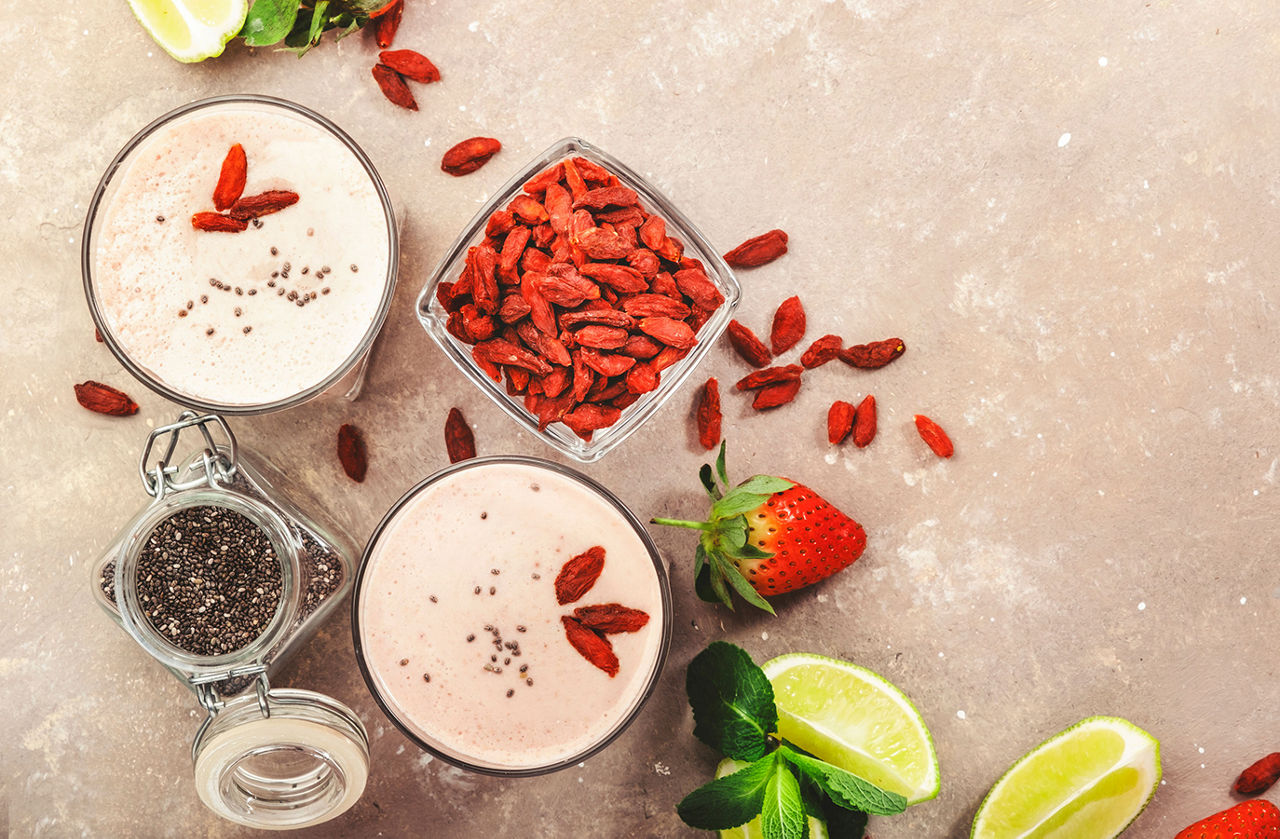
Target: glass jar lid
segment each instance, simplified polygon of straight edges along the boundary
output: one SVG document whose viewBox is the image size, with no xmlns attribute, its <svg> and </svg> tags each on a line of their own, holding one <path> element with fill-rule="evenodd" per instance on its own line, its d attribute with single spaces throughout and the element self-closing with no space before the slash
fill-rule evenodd
<svg viewBox="0 0 1280 839">
<path fill-rule="evenodd" d="M 359 799 L 365 787 L 369 770 L 368 736 L 363 724 L 349 707 L 331 698 L 311 691 L 267 688 L 264 679 L 257 690 L 231 700 L 213 712 L 196 736 L 192 749 L 196 789 L 203 803 L 224 819 L 260 829 L 282 830 L 305 827 L 325 822 L 345 812 Z"/>
</svg>

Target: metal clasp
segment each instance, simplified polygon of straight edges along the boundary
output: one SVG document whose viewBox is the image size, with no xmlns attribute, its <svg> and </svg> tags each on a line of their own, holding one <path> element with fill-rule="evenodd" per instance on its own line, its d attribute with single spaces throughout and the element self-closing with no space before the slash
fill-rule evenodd
<svg viewBox="0 0 1280 839">
<path fill-rule="evenodd" d="M 224 419 L 216 414 L 199 415 L 189 410 L 181 413 L 178 421 L 150 432 L 139 463 L 139 472 L 146 492 L 157 499 L 162 498 L 166 492 L 191 489 L 203 486 L 213 486 L 218 483 L 228 481 L 234 476 L 238 460 L 236 439 Z M 202 453 L 203 475 L 183 481 L 177 480 L 179 468 L 172 463 L 181 432 L 189 427 L 198 427 L 206 445 Z M 165 435 L 171 435 L 162 457 L 154 466 L 148 467 L 152 452 L 158 440 Z M 210 431 L 210 424 L 216 425 L 227 440 L 226 452 L 221 450 Z"/>
<path fill-rule="evenodd" d="M 233 678 L 256 675 L 255 687 L 259 710 L 264 719 L 268 719 L 272 716 L 269 700 L 270 687 L 266 664 L 259 663 L 230 668 L 227 672 L 191 677 L 189 681 L 194 687 L 199 704 L 206 710 L 207 716 L 197 731 L 192 743 L 192 761 L 196 760 L 198 748 L 206 731 L 226 704 L 216 689 L 217 683 Z"/>
</svg>

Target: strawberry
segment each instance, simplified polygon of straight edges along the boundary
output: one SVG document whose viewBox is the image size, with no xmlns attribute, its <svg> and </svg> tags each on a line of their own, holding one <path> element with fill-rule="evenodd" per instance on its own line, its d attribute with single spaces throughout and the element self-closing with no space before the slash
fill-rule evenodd
<svg viewBox="0 0 1280 839">
<path fill-rule="evenodd" d="M 730 587 L 755 607 L 775 613 L 763 596 L 787 593 L 823 580 L 856 561 L 865 548 L 866 538 L 863 527 L 806 486 L 780 477 L 757 475 L 731 489 L 725 467 L 725 446 L 722 442 L 714 473 L 711 463 L 703 466 L 699 475 L 712 502 L 709 517 L 704 523 L 655 517 L 651 523 L 702 530 L 695 561 L 695 588 L 700 599 L 733 607 Z"/>
<path fill-rule="evenodd" d="M 1268 801 L 1257 799 L 1242 803 L 1200 821 L 1178 833 L 1175 839 L 1280 839 L 1280 809 Z"/>
</svg>

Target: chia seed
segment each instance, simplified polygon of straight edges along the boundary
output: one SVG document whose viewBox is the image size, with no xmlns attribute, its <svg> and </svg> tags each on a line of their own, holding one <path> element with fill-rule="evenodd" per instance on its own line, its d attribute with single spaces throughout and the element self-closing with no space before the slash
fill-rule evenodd
<svg viewBox="0 0 1280 839">
<path fill-rule="evenodd" d="M 280 562 L 266 533 L 243 515 L 224 507 L 202 506 L 183 509 L 161 522 L 149 536 L 139 556 L 137 571 L 138 599 L 150 625 L 178 648 L 198 655 L 215 656 L 238 650 L 250 644 L 270 624 L 282 597 L 282 574 Z"/>
<path fill-rule="evenodd" d="M 273 257 L 278 255 L 278 248 L 274 246 L 270 248 L 270 253 Z"/>
</svg>

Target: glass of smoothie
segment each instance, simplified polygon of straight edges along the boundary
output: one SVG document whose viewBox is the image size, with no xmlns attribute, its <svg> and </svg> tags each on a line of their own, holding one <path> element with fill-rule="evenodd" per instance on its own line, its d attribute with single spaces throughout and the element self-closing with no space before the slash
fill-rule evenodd
<svg viewBox="0 0 1280 839">
<path fill-rule="evenodd" d="M 398 264 L 397 230 L 392 203 L 371 161 L 349 136 L 326 118 L 294 103 L 263 96 L 235 95 L 196 101 L 160 117 L 135 135 L 110 163 L 89 205 L 82 245 L 82 278 L 92 317 L 105 343 L 128 371 L 154 391 L 180 404 L 225 414 L 253 414 L 285 409 L 325 392 L 353 399 L 361 387 L 365 359 L 391 304 Z M 229 204 L 224 172 L 237 145 L 243 150 L 243 186 Z M 195 216 L 216 216 L 213 230 Z"/>
<path fill-rule="evenodd" d="M 507 776 L 537 775 L 568 767 L 603 749 L 631 723 L 655 687 L 671 640 L 671 599 L 665 566 L 641 522 L 607 489 L 571 469 L 533 457 L 505 456 L 468 460 L 439 471 L 413 488 L 392 507 L 374 532 L 357 571 L 353 601 L 353 632 L 358 662 L 372 695 L 390 719 L 413 741 L 432 754 L 470 771 Z"/>
</svg>

